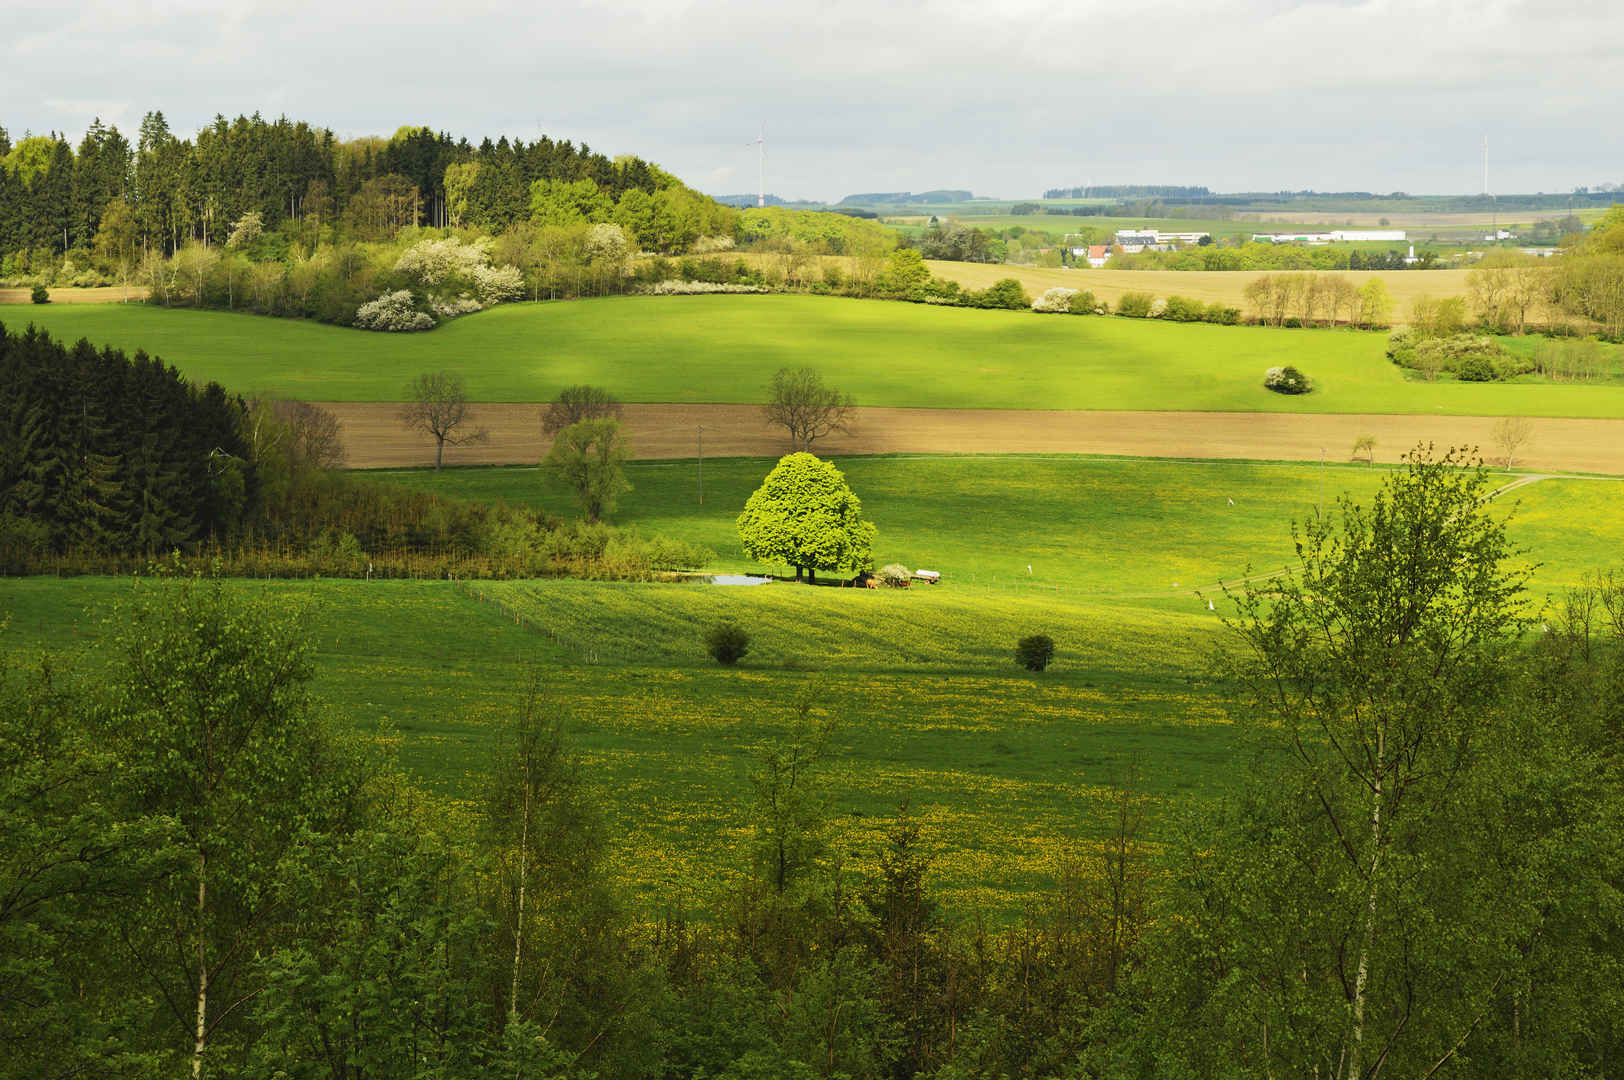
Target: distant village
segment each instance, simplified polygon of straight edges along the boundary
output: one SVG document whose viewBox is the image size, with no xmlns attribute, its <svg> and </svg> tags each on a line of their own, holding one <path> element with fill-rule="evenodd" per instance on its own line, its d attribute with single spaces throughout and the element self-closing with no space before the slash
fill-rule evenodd
<svg viewBox="0 0 1624 1080">
<path fill-rule="evenodd" d="M 1203 231 L 1177 232 L 1126 229 L 1115 232 L 1113 243 L 1070 247 L 1070 254 L 1080 264 L 1085 261 L 1090 268 L 1103 269 L 1112 255 L 1135 254 L 1148 251 L 1171 252 L 1187 246 L 1204 246 L 1213 243 L 1212 233 Z M 1407 231 L 1400 229 L 1342 229 L 1321 232 L 1263 233 L 1251 234 L 1250 241 L 1256 243 L 1320 246 L 1336 243 L 1379 242 L 1407 243 Z M 1516 239 L 1516 234 L 1499 228 L 1483 237 L 1486 242 Z M 1554 248 L 1524 248 L 1524 252 L 1544 256 L 1554 253 Z M 1418 261 L 1412 243 L 1404 262 L 1412 266 Z"/>
</svg>

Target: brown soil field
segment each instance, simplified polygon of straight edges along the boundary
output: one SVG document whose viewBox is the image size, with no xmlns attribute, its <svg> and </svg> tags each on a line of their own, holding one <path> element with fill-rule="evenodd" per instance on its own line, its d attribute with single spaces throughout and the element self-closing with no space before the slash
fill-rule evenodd
<svg viewBox="0 0 1624 1080">
<path fill-rule="evenodd" d="M 1493 429 L 1501 418 L 1416 416 L 1159 412 L 944 410 L 867 408 L 859 411 L 852 433 L 831 435 L 815 445 L 821 455 L 901 453 L 966 454 L 1068 453 L 1208 459 L 1347 460 L 1356 437 L 1374 435 L 1377 461 L 1393 461 L 1419 442 L 1481 447 L 1486 457 L 1495 454 Z M 706 456 L 773 456 L 789 450 L 783 432 L 765 425 L 759 407 L 741 405 L 628 404 L 623 413 L 634 456 L 643 459 L 694 458 L 699 426 L 703 425 Z M 1517 463 L 1532 469 L 1624 474 L 1624 419 L 1532 419 L 1532 438 Z M 398 405 L 387 403 L 326 403 L 342 423 L 351 468 L 432 466 L 434 451 L 432 438 L 405 432 L 397 418 Z M 540 404 L 480 404 L 471 411 L 490 436 L 486 444 L 446 450 L 447 464 L 534 464 L 547 450 L 539 429 Z"/>
<path fill-rule="evenodd" d="M 119 302 L 127 299 L 132 301 L 145 300 L 149 293 L 148 287 L 131 285 L 127 290 L 121 286 L 113 286 L 92 288 L 54 287 L 49 290 L 51 301 L 63 303 L 104 303 Z M 26 304 L 31 302 L 31 290 L 27 288 L 0 288 L 0 304 Z"/>
</svg>

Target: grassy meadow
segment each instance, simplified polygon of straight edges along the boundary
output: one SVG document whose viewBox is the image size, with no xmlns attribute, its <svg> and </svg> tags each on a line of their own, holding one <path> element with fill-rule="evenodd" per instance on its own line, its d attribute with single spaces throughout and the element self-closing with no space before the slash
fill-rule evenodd
<svg viewBox="0 0 1624 1080">
<path fill-rule="evenodd" d="M 563 385 L 584 382 L 607 386 L 628 402 L 759 402 L 765 382 L 778 367 L 810 365 L 865 405 L 931 408 L 1186 410 L 1624 417 L 1624 387 L 1565 384 L 1472 384 L 1410 381 L 1384 358 L 1385 334 L 1241 327 L 963 309 L 797 295 L 665 297 L 617 297 L 575 302 L 505 305 L 420 334 L 379 334 L 300 321 L 219 312 L 118 305 L 49 305 L 11 320 L 18 330 L 29 320 L 63 338 L 149 351 L 196 380 L 216 380 L 238 392 L 271 390 L 315 401 L 394 401 L 418 372 L 450 368 L 462 373 L 475 401 L 546 401 Z M 1260 385 L 1263 370 L 1283 363 L 1300 367 L 1316 381 L 1315 393 L 1294 398 L 1270 393 Z"/>
<path fill-rule="evenodd" d="M 670 896 L 738 864 L 754 754 L 791 724 L 800 700 L 836 722 L 833 766 L 838 842 L 860 862 L 873 856 L 888 816 L 907 798 L 925 824 L 939 882 L 950 904 L 1013 911 L 1028 884 L 1047 878 L 1060 858 L 1097 838 L 1109 789 L 1131 769 L 1165 812 L 1224 790 L 1243 747 L 1208 676 L 1211 651 L 1225 639 L 1219 617 L 1194 590 L 1247 572 L 1274 570 L 1290 558 L 1289 522 L 1342 491 L 1364 500 L 1381 480 L 1382 468 L 1076 458 L 858 458 L 839 462 L 879 529 L 876 557 L 942 570 L 943 585 L 896 590 L 574 582 L 233 582 L 311 608 L 318 655 L 317 693 L 360 731 L 394 743 L 403 766 L 444 799 L 475 799 L 498 728 L 533 668 L 562 710 L 610 815 L 618 873 L 633 890 Z M 1506 497 L 1513 539 L 1540 563 L 1534 599 L 1612 565 L 1624 519 L 1619 489 L 1610 481 L 1560 478 L 1529 485 Z M 635 464 L 617 522 L 704 542 L 718 551 L 717 568 L 753 569 L 732 538 L 732 519 L 771 461 L 706 461 L 706 504 L 697 505 L 692 463 Z M 103 662 L 104 619 L 133 586 L 127 578 L 0 580 L 1 647 L 15 658 L 65 652 L 58 670 Z M 491 468 L 381 474 L 393 482 L 568 511 L 567 501 L 545 491 L 535 470 Z M 705 658 L 699 636 L 721 617 L 735 617 L 753 636 L 753 649 L 737 669 L 721 669 Z M 1015 638 L 1049 632 L 1059 645 L 1054 667 L 1039 676 L 1019 671 L 1008 657 Z"/>
</svg>

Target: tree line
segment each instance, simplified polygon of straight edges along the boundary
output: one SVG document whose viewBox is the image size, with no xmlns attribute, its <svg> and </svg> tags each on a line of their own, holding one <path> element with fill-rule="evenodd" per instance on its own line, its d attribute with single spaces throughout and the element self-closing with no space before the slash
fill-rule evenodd
<svg viewBox="0 0 1624 1080">
<path fill-rule="evenodd" d="M 569 709 L 535 678 L 509 701 L 472 799 L 453 804 L 419 793 L 388 757 L 396 735 L 323 712 L 312 698 L 308 613 L 213 579 L 176 574 L 141 581 L 110 624 L 106 666 L 5 670 L 0 689 L 0 1070 L 21 1075 L 397 1077 L 858 1078 L 1268 1076 L 1612 1076 L 1624 1047 L 1624 918 L 1613 899 L 1624 880 L 1624 802 L 1616 709 L 1624 686 L 1624 582 L 1602 578 L 1539 611 L 1525 597 L 1529 571 L 1490 505 L 1492 478 L 1458 455 L 1415 452 L 1370 501 L 1346 501 L 1298 526 L 1298 556 L 1286 576 L 1237 588 L 1215 682 L 1246 741 L 1234 789 L 1199 805 L 1153 806 L 1125 772 L 1056 852 L 1055 874 L 1015 912 L 953 909 L 936 890 L 928 818 L 903 803 L 888 818 L 878 847 L 850 848 L 832 826 L 841 812 L 840 703 L 809 691 L 755 752 L 733 854 L 685 894 L 628 899 L 615 885 L 599 786 L 571 745 Z"/>
<path fill-rule="evenodd" d="M 567 522 L 532 511 L 456 500 L 335 471 L 344 459 L 341 428 L 331 413 L 307 403 L 264 397 L 245 400 L 212 383 L 198 389 L 156 358 L 80 343 L 66 347 L 33 327 L 18 335 L 0 326 L 0 568 L 7 572 L 131 572 L 172 551 L 219 562 L 226 571 L 246 576 L 647 577 L 661 567 L 702 565 L 711 555 L 689 544 L 616 532 L 602 524 Z"/>
<path fill-rule="evenodd" d="M 60 134 L 26 135 L 16 142 L 0 127 L 0 276 L 14 277 L 71 252 L 91 252 L 106 213 L 127 214 L 138 249 L 171 254 L 188 242 L 221 245 L 234 222 L 253 212 L 273 232 L 288 222 L 345 222 L 363 234 L 384 226 L 476 223 L 494 232 L 529 214 L 532 186 L 539 181 L 566 187 L 584 183 L 613 202 L 634 189 L 649 199 L 676 181 L 637 157 L 610 158 L 569 141 L 484 139 L 478 144 L 420 127 L 403 127 L 391 137 L 339 141 L 331 131 L 284 117 L 268 122 L 258 114 L 229 121 L 220 115 L 189 140 L 173 134 L 161 110 L 145 114 L 134 143 L 116 128 L 95 120 L 75 150 Z"/>
</svg>

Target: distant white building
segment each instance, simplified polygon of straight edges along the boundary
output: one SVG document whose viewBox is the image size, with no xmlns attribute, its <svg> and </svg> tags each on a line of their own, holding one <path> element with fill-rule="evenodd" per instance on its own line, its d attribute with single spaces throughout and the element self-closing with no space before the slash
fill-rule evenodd
<svg viewBox="0 0 1624 1080">
<path fill-rule="evenodd" d="M 1252 242 L 1281 244 L 1286 243 L 1299 243 L 1318 246 L 1330 243 L 1351 242 L 1405 242 L 1408 234 L 1403 230 L 1334 230 L 1330 232 L 1253 234 Z"/>
<path fill-rule="evenodd" d="M 1145 250 L 1168 251 L 1180 244 L 1199 244 L 1203 238 L 1210 238 L 1210 232 L 1163 232 L 1155 230 L 1143 229 L 1141 230 L 1118 230 L 1115 234 L 1115 242 L 1128 254 L 1135 254 Z"/>
</svg>

